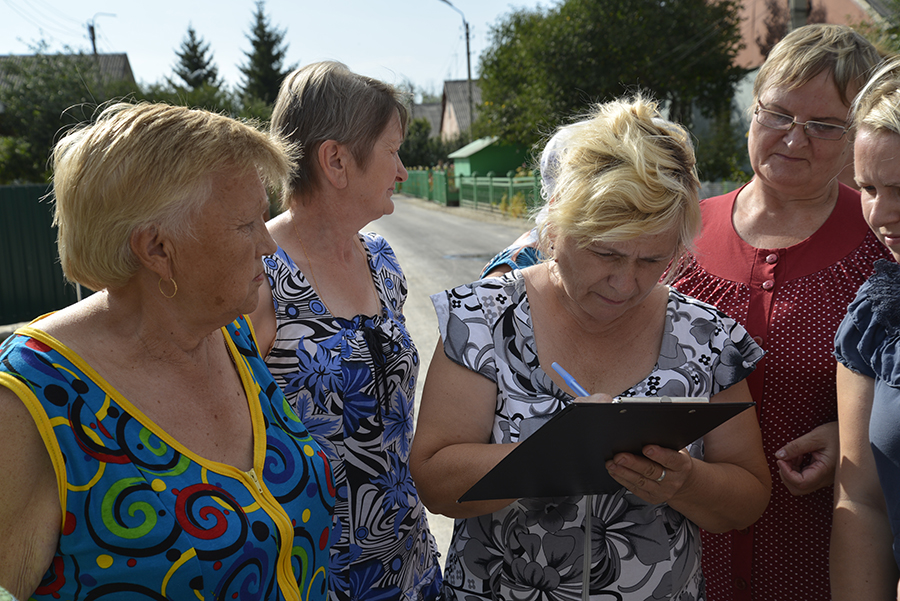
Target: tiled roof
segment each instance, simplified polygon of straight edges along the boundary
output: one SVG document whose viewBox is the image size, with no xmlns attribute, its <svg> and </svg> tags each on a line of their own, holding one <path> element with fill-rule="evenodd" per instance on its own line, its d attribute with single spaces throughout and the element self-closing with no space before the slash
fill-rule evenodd
<svg viewBox="0 0 900 601">
<path fill-rule="evenodd" d="M 131 83 L 135 83 L 135 79 L 126 53 L 117 54 L 99 54 L 95 55 L 89 54 L 75 55 L 77 54 L 47 55 L 51 60 L 57 57 L 70 58 L 81 58 L 85 60 L 98 60 L 100 72 L 111 80 L 125 80 Z M 16 77 L 5 74 L 4 65 L 13 64 L 26 68 L 29 62 L 35 60 L 36 55 L 0 55 L 0 88 L 7 88 L 15 83 Z"/>
<path fill-rule="evenodd" d="M 468 80 L 449 80 L 444 82 L 443 101 L 448 102 L 453 106 L 459 126 L 460 131 L 466 131 L 470 130 L 473 120 L 470 114 L 470 108 L 468 94 Z M 481 91 L 477 80 L 472 80 L 472 104 L 477 116 L 478 107 L 481 105 Z"/>
<path fill-rule="evenodd" d="M 442 104 L 439 102 L 432 103 L 414 104 L 410 107 L 410 120 L 422 118 L 427 119 L 431 127 L 430 133 L 430 137 L 436 137 L 440 135 L 441 120 L 442 114 Z"/>
</svg>

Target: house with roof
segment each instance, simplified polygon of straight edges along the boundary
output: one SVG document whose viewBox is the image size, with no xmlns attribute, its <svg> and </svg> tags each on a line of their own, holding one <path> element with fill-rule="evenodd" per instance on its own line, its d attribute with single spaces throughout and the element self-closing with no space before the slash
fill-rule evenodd
<svg viewBox="0 0 900 601">
<path fill-rule="evenodd" d="M 471 106 L 469 100 L 469 89 L 468 80 L 446 80 L 444 84 L 441 105 L 440 135 L 444 139 L 453 138 L 463 132 L 470 131 L 481 102 L 481 91 L 477 80 L 471 80 Z"/>
<path fill-rule="evenodd" d="M 0 55 L 0 92 L 4 92 L 15 88 L 21 84 L 32 65 L 36 65 L 38 60 L 48 60 L 55 68 L 56 64 L 60 70 L 77 68 L 80 63 L 97 69 L 103 81 L 108 82 L 125 82 L 133 86 L 137 84 L 126 53 L 102 54 L 71 54 L 29 55 Z M 0 127 L 2 127 L 2 116 L 4 112 L 4 107 L 0 101 Z"/>
<path fill-rule="evenodd" d="M 0 55 L 0 88 L 13 86 L 20 80 L 20 76 L 12 74 L 11 71 L 17 71 L 27 70 L 29 64 L 42 57 L 65 64 L 62 60 L 71 61 L 74 57 L 86 61 L 93 61 L 97 66 L 101 75 L 108 81 L 125 81 L 131 84 L 136 83 L 127 55 L 123 53 L 101 54 L 14 55 Z"/>
<path fill-rule="evenodd" d="M 817 22 L 853 26 L 862 22 L 869 22 L 889 13 L 883 0 L 807 0 L 807 14 Z M 767 21 L 770 17 L 771 11 L 768 0 L 743 0 L 740 11 L 741 19 L 741 31 L 744 47 L 736 56 L 736 65 L 748 69 L 756 69 L 763 63 L 764 58 L 757 42 L 758 39 L 765 39 L 767 32 Z M 783 6 L 786 12 L 791 3 L 787 0 L 778 0 L 778 4 Z M 784 12 L 790 19 L 789 13 Z"/>
<path fill-rule="evenodd" d="M 412 104 L 410 107 L 410 113 L 409 118 L 410 122 L 416 119 L 423 119 L 427 120 L 430 126 L 430 133 L 429 137 L 434 138 L 441 134 L 440 126 L 441 128 L 442 102 L 432 102 L 430 103 Z"/>
<path fill-rule="evenodd" d="M 503 144 L 497 136 L 490 136 L 475 140 L 452 153 L 447 156 L 454 162 L 454 171 L 456 176 L 484 176 L 492 173 L 500 177 L 505 177 L 509 171 L 513 171 L 518 167 L 529 160 L 528 149 L 519 145 Z"/>
</svg>

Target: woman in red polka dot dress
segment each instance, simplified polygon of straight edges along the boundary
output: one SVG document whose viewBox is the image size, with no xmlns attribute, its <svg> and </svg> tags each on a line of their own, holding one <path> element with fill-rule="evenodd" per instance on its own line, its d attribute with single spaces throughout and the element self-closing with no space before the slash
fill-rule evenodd
<svg viewBox="0 0 900 601">
<path fill-rule="evenodd" d="M 852 161 L 852 147 L 847 133 L 850 103 L 879 59 L 872 45 L 846 26 L 810 25 L 794 31 L 774 48 L 754 84 L 754 116 L 749 130 L 748 150 L 755 177 L 736 192 L 702 201 L 703 229 L 688 270 L 674 285 L 682 292 L 712 304 L 742 324 L 768 353 L 748 380 L 759 414 L 764 447 L 773 478 L 772 500 L 762 518 L 750 529 L 703 537 L 703 565 L 709 600 L 830 600 L 828 558 L 832 508 L 832 487 L 837 448 L 834 334 L 857 290 L 872 272 L 875 260 L 891 256 L 869 230 L 862 216 L 858 192 L 838 182 L 838 176 Z"/>
</svg>

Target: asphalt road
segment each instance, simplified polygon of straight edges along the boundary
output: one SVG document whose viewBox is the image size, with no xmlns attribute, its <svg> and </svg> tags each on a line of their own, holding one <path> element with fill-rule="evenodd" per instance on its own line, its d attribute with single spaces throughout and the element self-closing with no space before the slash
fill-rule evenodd
<svg viewBox="0 0 900 601">
<path fill-rule="evenodd" d="M 437 322 L 429 296 L 455 286 L 476 280 L 487 261 L 532 226 L 531 222 L 463 208 L 446 208 L 420 199 L 394 194 L 395 212 L 369 224 L 362 231 L 374 231 L 384 236 L 395 252 L 408 281 L 409 290 L 404 312 L 410 333 L 421 357 L 420 377 L 417 384 L 416 411 L 432 354 L 438 338 Z M 443 560 L 449 545 L 453 521 L 447 517 L 429 514 L 429 523 Z"/>
</svg>

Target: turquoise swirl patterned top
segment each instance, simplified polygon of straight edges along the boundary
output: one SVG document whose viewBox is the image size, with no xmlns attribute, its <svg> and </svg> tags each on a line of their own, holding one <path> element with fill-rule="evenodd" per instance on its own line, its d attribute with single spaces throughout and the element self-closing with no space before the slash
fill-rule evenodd
<svg viewBox="0 0 900 601">
<path fill-rule="evenodd" d="M 124 398 L 78 356 L 55 339 L 34 328 L 22 328 L 0 347 L 0 384 L 13 391 L 31 411 L 55 467 L 63 519 L 56 555 L 33 599 L 75 600 L 212 599 L 325 601 L 328 585 L 327 569 L 335 492 L 328 460 L 291 409 L 260 358 L 247 320 L 243 317 L 222 330 L 248 398 L 254 437 L 253 468 L 248 472 L 197 456 L 173 439 Z"/>
</svg>

